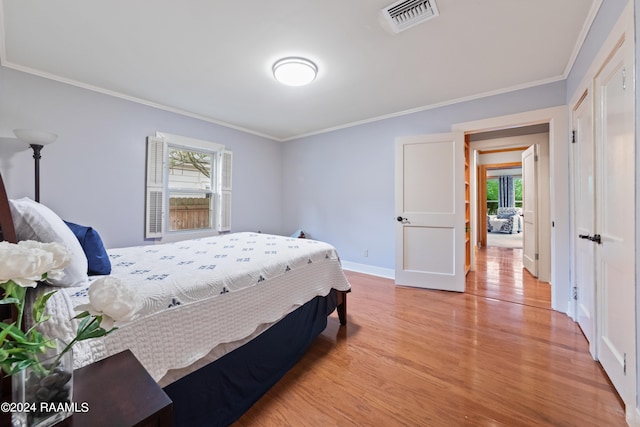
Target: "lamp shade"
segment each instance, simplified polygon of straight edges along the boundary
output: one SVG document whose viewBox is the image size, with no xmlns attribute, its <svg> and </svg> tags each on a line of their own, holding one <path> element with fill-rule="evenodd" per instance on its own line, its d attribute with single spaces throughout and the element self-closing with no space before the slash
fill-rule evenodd
<svg viewBox="0 0 640 427">
<path fill-rule="evenodd" d="M 24 129 L 14 129 L 13 132 L 19 140 L 31 145 L 45 145 L 53 143 L 57 139 L 57 135 L 53 133 L 45 131 Z"/>
<path fill-rule="evenodd" d="M 316 78 L 318 69 L 314 63 L 306 59 L 297 57 L 288 57 L 277 61 L 273 66 L 273 74 L 276 80 L 286 85 L 293 86 L 300 86 L 308 84 Z"/>
</svg>

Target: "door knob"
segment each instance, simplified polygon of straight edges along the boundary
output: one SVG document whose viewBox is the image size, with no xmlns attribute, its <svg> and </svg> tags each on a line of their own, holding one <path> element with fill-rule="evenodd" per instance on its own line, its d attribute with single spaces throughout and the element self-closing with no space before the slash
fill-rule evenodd
<svg viewBox="0 0 640 427">
<path fill-rule="evenodd" d="M 588 235 L 579 234 L 578 236 L 579 238 L 589 240 L 599 244 L 603 243 L 602 242 L 601 235 L 597 234 L 593 235 L 594 236 Z"/>
<path fill-rule="evenodd" d="M 399 222 L 402 222 L 407 220 L 407 218 L 403 218 L 402 216 L 399 216 L 395 219 Z"/>
</svg>

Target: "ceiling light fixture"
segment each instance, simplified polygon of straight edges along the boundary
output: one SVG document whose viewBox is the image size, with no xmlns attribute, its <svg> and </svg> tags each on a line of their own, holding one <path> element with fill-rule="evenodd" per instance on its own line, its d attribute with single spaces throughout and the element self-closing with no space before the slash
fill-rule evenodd
<svg viewBox="0 0 640 427">
<path fill-rule="evenodd" d="M 310 83 L 316 78 L 318 70 L 317 66 L 312 62 L 304 58 L 296 57 L 289 57 L 278 60 L 273 66 L 272 71 L 276 80 L 286 85 L 293 86 L 302 86 Z"/>
</svg>

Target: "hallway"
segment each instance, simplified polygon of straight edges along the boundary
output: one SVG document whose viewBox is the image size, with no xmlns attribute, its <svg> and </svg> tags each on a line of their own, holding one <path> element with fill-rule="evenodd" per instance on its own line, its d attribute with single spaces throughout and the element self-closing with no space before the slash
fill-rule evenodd
<svg viewBox="0 0 640 427">
<path fill-rule="evenodd" d="M 538 280 L 522 267 L 522 249 L 489 246 L 476 252 L 476 270 L 468 273 L 466 281 L 466 292 L 474 295 L 541 308 L 551 309 L 551 284 Z"/>
</svg>

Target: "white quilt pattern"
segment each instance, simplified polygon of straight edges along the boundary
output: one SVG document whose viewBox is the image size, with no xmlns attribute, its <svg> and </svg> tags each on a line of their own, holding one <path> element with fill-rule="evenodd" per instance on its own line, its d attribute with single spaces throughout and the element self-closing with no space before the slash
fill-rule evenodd
<svg viewBox="0 0 640 427">
<path fill-rule="evenodd" d="M 316 296 L 326 296 L 331 289 L 348 290 L 350 286 L 343 273 L 335 248 L 324 242 L 255 233 L 232 234 L 167 244 L 116 249 L 108 251 L 112 264 L 112 275 L 138 291 L 143 297 L 145 302 L 139 317 L 103 339 L 86 341 L 75 347 L 77 368 L 128 348 L 132 351 L 154 378 L 158 381 L 168 370 L 186 367 L 205 355 L 218 344 L 232 342 L 245 338 L 264 325 L 277 321 Z M 44 324 L 48 327 L 47 334 L 56 334 L 67 340 L 75 327 L 67 320 L 75 315 L 70 308 L 88 302 L 87 288 L 66 288 L 56 294 L 49 302 L 50 311 L 57 319 Z"/>
</svg>

